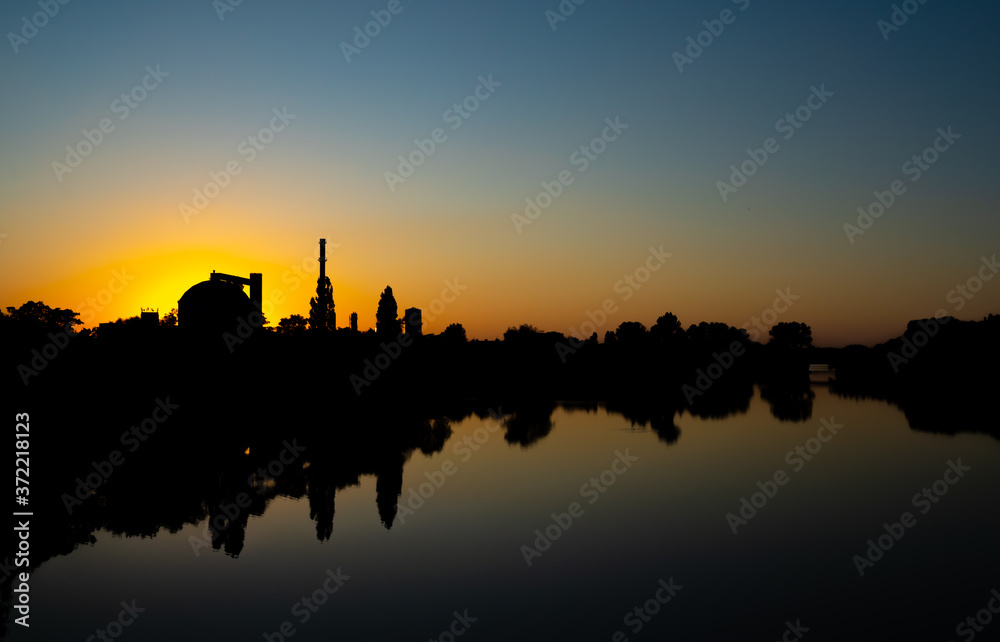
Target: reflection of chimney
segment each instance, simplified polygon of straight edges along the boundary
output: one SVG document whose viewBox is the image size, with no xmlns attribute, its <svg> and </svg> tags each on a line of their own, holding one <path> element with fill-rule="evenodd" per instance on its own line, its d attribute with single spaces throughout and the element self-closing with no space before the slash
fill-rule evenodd
<svg viewBox="0 0 1000 642">
<path fill-rule="evenodd" d="M 325 276 L 325 266 L 326 258 L 325 251 L 326 239 L 320 239 L 320 252 L 319 265 L 320 273 L 319 278 L 322 283 Z"/>
<path fill-rule="evenodd" d="M 249 278 L 250 284 L 250 298 L 253 304 L 258 310 L 262 309 L 262 273 L 251 273 Z"/>
</svg>

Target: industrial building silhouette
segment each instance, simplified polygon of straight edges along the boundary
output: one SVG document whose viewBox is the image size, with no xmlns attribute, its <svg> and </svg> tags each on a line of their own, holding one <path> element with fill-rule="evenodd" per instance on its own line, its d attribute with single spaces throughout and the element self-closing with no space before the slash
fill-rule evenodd
<svg viewBox="0 0 1000 642">
<path fill-rule="evenodd" d="M 262 273 L 253 273 L 247 278 L 212 271 L 208 281 L 203 281 L 189 288 L 178 301 L 178 325 L 185 330 L 223 333 L 232 329 L 240 318 L 246 318 L 254 312 L 260 312 L 262 299 Z M 250 289 L 249 297 L 243 290 L 243 285 L 248 285 Z"/>
<path fill-rule="evenodd" d="M 263 298 L 263 277 L 261 273 L 251 273 L 248 278 L 219 272 L 213 270 L 208 279 L 192 286 L 178 299 L 177 314 L 178 327 L 187 332 L 210 334 L 220 334 L 233 331 L 240 319 L 249 320 L 253 314 L 261 314 Z M 421 336 L 423 332 L 422 323 L 422 311 L 418 308 L 407 308 L 402 321 L 407 335 Z M 326 239 L 319 239 L 320 256 L 318 260 L 320 272 L 318 283 L 322 284 L 326 279 Z M 321 317 L 329 312 L 333 321 L 333 301 L 317 297 Z M 350 314 L 350 330 L 358 332 L 358 317 L 356 311 Z M 244 286 L 249 286 L 249 293 L 244 291 Z"/>
</svg>

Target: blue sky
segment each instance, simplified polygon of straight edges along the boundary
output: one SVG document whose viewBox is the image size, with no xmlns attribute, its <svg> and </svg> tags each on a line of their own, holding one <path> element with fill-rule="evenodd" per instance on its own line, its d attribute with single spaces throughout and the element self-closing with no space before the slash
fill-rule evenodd
<svg viewBox="0 0 1000 642">
<path fill-rule="evenodd" d="M 399 283 L 418 302 L 431 296 L 444 276 L 466 275 L 482 295 L 452 312 L 476 335 L 491 339 L 513 323 L 532 322 L 562 331 L 575 323 L 622 274 L 641 261 L 650 242 L 668 244 L 677 268 L 624 314 L 648 324 L 665 311 L 676 311 L 684 323 L 718 319 L 737 325 L 764 306 L 772 289 L 792 285 L 807 294 L 795 314 L 833 343 L 880 340 L 898 333 L 909 318 L 932 315 L 950 288 L 973 273 L 981 255 L 995 254 L 1000 225 L 993 155 L 998 146 L 996 2 L 925 3 L 885 40 L 877 21 L 890 19 L 894 3 L 709 2 L 681 3 L 586 1 L 553 30 L 545 11 L 559 11 L 560 2 L 408 2 L 349 63 L 341 48 L 389 2 L 285 2 L 244 0 L 221 17 L 212 1 L 87 3 L 71 0 L 15 53 L 8 34 L 1 57 L 0 232 L 7 233 L 0 262 L 65 265 L 82 272 L 102 263 L 126 237 L 161 245 L 235 248 L 240 242 L 272 263 L 285 264 L 322 235 L 341 240 L 359 274 L 336 285 L 350 304 L 366 310 L 379 282 Z M 297 117 L 191 225 L 176 212 L 208 175 L 239 156 L 236 145 L 268 123 L 273 109 L 284 107 Z M 629 127 L 541 217 L 518 234 L 510 216 L 569 164 L 570 153 L 600 134 L 606 118 L 617 117 Z M 949 126 L 962 137 L 863 235 L 850 244 L 842 227 L 901 175 L 901 166 Z M 111 101 L 143 81 L 146 67 L 159 65 L 168 75 L 77 169 L 57 181 L 51 164 L 110 112 Z M 384 176 L 437 127 L 446 128 L 447 141 L 393 193 Z M 717 184 L 770 136 L 780 147 L 737 192 L 723 202 Z M 788 141 L 775 132 L 775 123 L 821 86 L 833 94 Z M 735 19 L 681 73 L 672 58 L 726 9 Z M 500 84 L 458 130 L 448 129 L 443 113 L 475 91 L 481 75 Z M 7 306 L 35 291 L 60 291 L 51 275 L 41 274 L 0 290 Z M 0 7 L 3 33 L 21 32 L 23 18 L 39 12 L 39 3 L 16 0 Z M 965 316 L 997 311 L 1000 285 L 971 302 Z"/>
</svg>

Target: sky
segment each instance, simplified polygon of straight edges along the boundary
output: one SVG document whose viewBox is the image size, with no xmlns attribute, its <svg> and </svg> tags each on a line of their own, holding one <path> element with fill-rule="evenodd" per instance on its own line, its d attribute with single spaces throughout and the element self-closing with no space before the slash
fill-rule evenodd
<svg viewBox="0 0 1000 642">
<path fill-rule="evenodd" d="M 272 325 L 289 314 L 307 314 L 317 275 L 318 238 L 325 238 L 339 326 L 356 310 L 361 328 L 373 327 L 379 295 L 390 284 L 400 308 L 421 307 L 427 333 L 461 322 L 471 338 L 491 339 L 524 322 L 548 331 L 611 330 L 627 320 L 651 325 L 666 311 L 688 324 L 712 320 L 763 331 L 776 321 L 808 322 L 817 345 L 873 344 L 901 334 L 907 321 L 945 313 L 972 320 L 1000 311 L 1000 285 L 991 260 L 1000 250 L 1000 181 L 995 180 L 1000 43 L 992 31 L 1000 12 L 996 2 L 698 2 L 345 0 L 337 3 L 263 0 L 102 1 L 10 0 L 0 5 L 0 275 L 0 306 L 17 306 L 31 299 L 79 311 L 87 326 L 138 314 L 141 308 L 172 309 L 186 289 L 217 271 L 240 275 L 263 272 L 265 311 Z"/>
</svg>

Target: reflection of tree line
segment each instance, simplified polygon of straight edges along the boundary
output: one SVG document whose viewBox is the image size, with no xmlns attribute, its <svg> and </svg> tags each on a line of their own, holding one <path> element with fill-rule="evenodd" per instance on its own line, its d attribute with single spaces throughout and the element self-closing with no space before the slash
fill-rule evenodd
<svg viewBox="0 0 1000 642">
<path fill-rule="evenodd" d="M 454 405 L 447 414 L 426 420 L 401 415 L 379 420 L 354 417 L 322 427 L 309 411 L 280 421 L 283 430 L 302 430 L 310 436 L 308 454 L 259 487 L 248 486 L 248 479 L 277 456 L 282 436 L 273 434 L 267 422 L 247 423 L 208 434 L 217 418 L 206 406 L 164 428 L 164 437 L 151 448 L 136 452 L 133 459 L 112 474 L 98 493 L 68 516 L 57 496 L 72 489 L 73 481 L 66 475 L 50 501 L 53 515 L 65 516 L 60 525 L 44 530 L 50 538 L 61 532 L 66 540 L 46 542 L 50 554 L 65 554 L 81 543 L 94 543 L 94 532 L 104 528 L 116 535 L 150 537 L 165 529 L 171 532 L 206 522 L 212 548 L 236 557 L 242 551 L 249 516 L 260 516 L 275 497 L 307 499 L 310 519 L 315 520 L 317 538 L 324 541 L 332 538 L 336 492 L 359 484 L 363 475 L 376 476 L 376 508 L 381 523 L 387 530 L 393 527 L 402 490 L 404 465 L 416 449 L 428 455 L 441 451 L 452 433 L 451 424 L 475 416 L 486 419 L 490 412 L 480 405 Z M 572 408 L 605 409 L 624 418 L 634 427 L 651 429 L 666 445 L 679 441 L 677 418 L 685 412 L 700 418 L 722 418 L 747 412 L 754 394 L 754 383 L 739 382 L 720 386 L 691 406 L 669 404 L 653 399 L 618 399 L 603 403 L 569 404 Z M 553 412 L 562 405 L 550 400 L 525 400 L 505 403 L 502 424 L 506 442 L 526 448 L 546 437 L 553 429 Z M 804 422 L 811 418 L 814 395 L 807 379 L 767 383 L 758 387 L 773 416 L 782 421 Z M 58 464 L 75 476 L 90 470 L 87 463 L 106 452 L 105 447 L 62 449 Z M 933 430 L 941 414 L 911 400 L 901 406 L 914 428 Z M 833 390 L 844 396 L 864 396 L 836 383 Z M 249 497 L 249 503 L 235 511 L 240 496 Z M 191 435 L 201 435 L 192 448 Z M 249 442 L 250 455 L 240 451 Z"/>
<path fill-rule="evenodd" d="M 33 441 L 32 505 L 47 522 L 33 529 L 32 568 L 54 555 L 69 554 L 77 545 L 92 543 L 99 528 L 118 535 L 146 537 L 208 521 L 211 547 L 234 556 L 242 552 L 249 515 L 261 515 L 274 497 L 306 498 L 319 540 L 332 539 L 336 492 L 359 483 L 362 475 L 376 475 L 376 506 L 381 524 L 390 529 L 395 520 L 404 464 L 416 448 L 427 454 L 440 451 L 451 433 L 450 424 L 472 416 L 489 417 L 487 406 L 462 400 L 485 396 L 502 400 L 506 441 L 527 447 L 551 433 L 555 398 L 600 400 L 635 426 L 652 429 L 667 445 L 679 440 L 678 413 L 714 419 L 747 412 L 757 384 L 776 419 L 801 422 L 811 418 L 813 397 L 804 367 L 808 360 L 803 350 L 747 343 L 747 353 L 701 394 L 688 401 L 680 391 L 711 361 L 711 355 L 743 335 L 723 324 L 701 324 L 684 332 L 643 332 L 633 327 L 606 344 L 578 343 L 563 363 L 553 346 L 561 337 L 524 329 L 499 342 L 466 342 L 427 337 L 406 350 L 359 399 L 347 378 L 377 344 L 293 337 L 249 343 L 232 354 L 198 342 L 182 341 L 175 333 L 141 341 L 76 339 L 25 387 L 19 380 L 7 387 L 17 393 L 17 412 L 30 411 L 33 425 L 51 438 Z M 953 410 L 979 406 L 996 388 L 997 316 L 976 324 L 951 323 L 899 373 L 887 372 L 886 354 L 895 344 L 809 352 L 838 369 L 833 393 L 886 399 L 902 407 L 914 429 L 951 431 L 995 427 L 954 418 Z M 117 447 L 119 432 L 146 415 L 153 399 L 169 394 L 182 408 L 97 491 L 69 516 L 58 497 L 73 490 L 75 479 Z M 280 450 L 280 439 L 297 434 L 309 443 L 308 466 L 291 466 L 261 493 L 247 490 L 246 477 Z M 33 345 L 5 343 L 0 352 L 9 376 Z M 225 516 L 219 506 L 234 502 L 245 491 L 251 502 L 234 517 Z M 985 372 L 970 365 L 971 353 L 987 361 Z M 0 585 L 7 604 L 11 594 L 10 575 Z"/>
<path fill-rule="evenodd" d="M 55 540 L 35 550 L 47 549 L 52 554 L 68 554 L 76 545 L 94 543 L 94 532 L 103 529 L 128 537 L 153 537 L 162 529 L 175 533 L 190 525 L 204 525 L 211 548 L 236 557 L 243 551 L 246 527 L 250 516 L 262 516 L 268 504 L 277 497 L 305 498 L 320 541 L 332 539 L 336 492 L 360 484 L 362 475 L 376 476 L 376 508 L 381 523 L 387 530 L 393 527 L 402 490 L 404 465 L 416 449 L 427 455 L 441 451 L 452 433 L 451 424 L 475 416 L 489 418 L 488 409 L 473 406 L 428 420 L 398 416 L 387 420 L 345 424 L 324 430 L 306 429 L 308 452 L 273 478 L 257 474 L 276 460 L 284 437 L 269 434 L 265 424 L 246 424 L 207 436 L 214 415 L 206 422 L 198 417 L 209 413 L 204 406 L 163 428 L 163 437 L 150 448 L 140 450 L 109 476 L 98 491 L 68 514 L 59 496 L 72 490 L 75 478 L 92 470 L 88 463 L 103 457 L 114 442 L 106 439 L 98 446 L 63 449 L 57 465 L 69 472 L 49 492 L 47 513 L 58 519 L 44 532 Z M 507 443 L 528 448 L 551 433 L 557 402 L 537 400 L 505 404 L 501 423 Z M 674 443 L 680 435 L 674 421 L 680 410 L 655 403 L 618 402 L 606 403 L 607 411 L 621 415 L 635 426 L 649 427 L 667 443 Z M 714 396 L 719 405 L 705 405 L 699 409 L 700 416 L 718 417 L 746 411 L 752 395 L 752 386 L 735 397 Z M 301 426 L 316 419 L 308 412 L 287 423 L 285 430 L 302 430 Z M 241 451 L 249 442 L 250 454 Z M 205 435 L 192 441 L 192 435 Z"/>
<path fill-rule="evenodd" d="M 982 432 L 1000 439 L 1000 425 L 996 420 L 996 392 L 1000 387 L 1000 315 L 991 315 L 980 321 L 963 321 L 949 317 L 911 321 L 902 336 L 872 347 L 853 346 L 830 352 L 829 362 L 835 366 L 837 375 L 831 386 L 832 393 L 848 398 L 883 400 L 899 407 L 904 413 L 912 429 L 937 433 Z"/>
<path fill-rule="evenodd" d="M 154 537 L 163 529 L 174 534 L 185 528 L 204 525 L 211 548 L 236 558 L 243 552 L 250 516 L 262 516 L 275 498 L 306 499 L 319 541 L 333 540 L 336 492 L 360 484 L 363 475 L 375 476 L 375 502 L 379 520 L 387 530 L 394 525 L 403 488 L 404 466 L 416 449 L 428 455 L 442 451 L 452 433 L 451 424 L 473 416 L 490 417 L 485 407 L 470 407 L 428 420 L 400 416 L 389 420 L 342 424 L 337 436 L 306 430 L 308 449 L 300 461 L 285 467 L 280 475 L 260 485 L 248 485 L 248 478 L 277 457 L 282 444 L 263 427 L 241 426 L 220 439 L 208 437 L 192 442 L 190 438 L 209 428 L 194 415 L 171 426 L 173 433 L 152 449 L 135 453 L 139 458 L 115 471 L 97 494 L 68 516 L 55 496 L 39 512 L 56 518 L 38 531 L 33 550 L 33 568 L 53 555 L 68 554 L 80 544 L 94 544 L 98 529 L 127 537 Z M 711 402 L 693 410 L 651 402 L 620 401 L 569 405 L 575 409 L 602 410 L 621 416 L 635 427 L 652 430 L 668 446 L 680 439 L 677 416 L 687 412 L 700 417 L 713 418 L 745 413 L 753 396 L 753 386 L 715 394 Z M 553 429 L 553 412 L 563 404 L 537 401 L 505 404 L 502 425 L 507 443 L 527 448 L 545 438 Z M 774 416 L 805 420 L 811 416 L 811 398 L 799 388 L 778 391 L 772 387 L 765 397 Z M 60 463 L 72 471 L 86 470 L 91 455 L 81 450 L 68 452 Z M 315 418 L 306 412 L 287 424 L 289 431 Z M 3 582 L 4 597 L 10 599 L 10 580 Z M 59 493 L 68 489 L 64 485 L 50 490 Z M 237 512 L 240 497 L 249 498 Z M 250 455 L 241 451 L 250 442 Z M 187 549 L 189 541 L 177 539 Z"/>
</svg>

